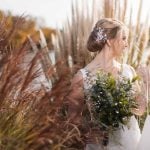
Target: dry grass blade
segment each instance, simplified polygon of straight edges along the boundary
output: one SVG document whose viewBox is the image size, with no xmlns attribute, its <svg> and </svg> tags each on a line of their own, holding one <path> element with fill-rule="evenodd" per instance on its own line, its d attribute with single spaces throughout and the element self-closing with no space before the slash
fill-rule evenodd
<svg viewBox="0 0 150 150">
<path fill-rule="evenodd" d="M 31 47 L 28 41 L 22 45 L 20 45 L 19 48 L 11 49 L 11 53 L 1 53 L 0 83 L 0 132 L 1 130 L 0 139 L 1 137 L 0 149 L 4 150 L 23 149 L 21 150 L 30 149 L 38 150 L 45 149 L 51 149 L 57 145 L 58 149 L 62 147 L 67 147 L 69 144 L 74 142 L 73 137 L 79 137 L 79 131 L 73 129 L 74 127 L 67 125 L 67 118 L 61 111 L 66 95 L 69 91 L 70 79 L 70 69 L 66 67 L 63 63 L 61 64 L 60 73 L 58 77 L 55 73 L 55 68 L 59 67 L 61 63 L 56 63 L 54 67 L 49 63 L 49 67 L 45 66 L 45 70 L 43 72 L 40 63 L 45 54 L 39 51 L 43 50 L 37 48 L 32 54 Z M 48 73 L 50 81 L 54 77 L 58 79 L 54 83 L 51 90 L 46 88 L 44 84 L 42 84 L 39 82 L 41 74 L 46 77 L 45 73 Z M 7 40 L 6 39 L 7 43 L 3 43 L 2 47 L 9 46 L 12 40 Z M 69 133 L 73 133 L 69 140 L 64 141 L 64 137 L 68 137 Z M 34 43 L 30 41 L 32 45 Z M 63 143 L 60 146 L 59 143 Z M 14 31 L 9 33 L 12 34 Z"/>
</svg>

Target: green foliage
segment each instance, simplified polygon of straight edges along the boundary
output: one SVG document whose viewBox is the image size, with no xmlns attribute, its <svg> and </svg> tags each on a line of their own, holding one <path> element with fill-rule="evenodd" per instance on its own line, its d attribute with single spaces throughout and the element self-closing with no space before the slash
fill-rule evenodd
<svg viewBox="0 0 150 150">
<path fill-rule="evenodd" d="M 90 90 L 90 95 L 92 104 L 92 108 L 94 119 L 102 126 L 109 130 L 109 129 L 113 129 L 113 130 L 117 128 L 122 124 L 127 124 L 129 118 L 133 115 L 132 113 L 132 109 L 137 107 L 137 105 L 135 99 L 134 90 L 132 87 L 133 83 L 137 80 L 137 77 L 135 78 L 131 81 L 125 77 L 121 76 L 117 79 L 111 74 L 100 71 L 99 73 L 98 71 L 97 77 L 95 83 Z"/>
</svg>

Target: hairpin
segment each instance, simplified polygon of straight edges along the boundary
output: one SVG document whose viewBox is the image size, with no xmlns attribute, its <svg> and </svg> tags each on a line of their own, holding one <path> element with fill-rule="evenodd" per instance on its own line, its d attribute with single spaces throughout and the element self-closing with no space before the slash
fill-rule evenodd
<svg viewBox="0 0 150 150">
<path fill-rule="evenodd" d="M 100 27 L 96 29 L 97 33 L 96 31 L 97 35 L 96 41 L 98 41 L 96 42 L 103 41 L 105 42 L 107 40 L 107 36 L 105 32 L 104 34 L 104 28 L 100 28 Z"/>
</svg>

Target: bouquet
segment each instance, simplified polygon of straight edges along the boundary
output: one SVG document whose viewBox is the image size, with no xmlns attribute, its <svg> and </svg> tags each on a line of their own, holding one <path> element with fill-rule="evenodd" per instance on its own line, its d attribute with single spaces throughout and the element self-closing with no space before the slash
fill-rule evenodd
<svg viewBox="0 0 150 150">
<path fill-rule="evenodd" d="M 88 91 L 88 99 L 87 99 L 90 103 L 92 115 L 93 119 L 102 127 L 106 130 L 110 130 L 109 129 L 113 130 L 117 129 L 121 125 L 126 125 L 129 119 L 133 114 L 132 113 L 132 109 L 137 108 L 137 105 L 135 99 L 135 92 L 133 88 L 132 87 L 133 83 L 139 78 L 137 77 L 136 77 L 131 80 L 125 77 L 121 76 L 119 76 L 117 80 L 112 74 L 101 71 L 100 70 L 97 74 L 96 78 L 92 81 L 91 87 Z"/>
</svg>

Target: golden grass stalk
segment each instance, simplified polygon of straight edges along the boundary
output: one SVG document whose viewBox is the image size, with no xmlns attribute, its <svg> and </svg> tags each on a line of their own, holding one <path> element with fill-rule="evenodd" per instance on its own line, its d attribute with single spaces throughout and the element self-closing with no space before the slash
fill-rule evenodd
<svg viewBox="0 0 150 150">
<path fill-rule="evenodd" d="M 46 65 L 44 72 L 39 65 L 41 63 L 41 59 L 45 57 L 45 54 L 41 52 L 43 50 L 38 48 L 34 44 L 36 43 L 27 40 L 22 46 L 22 44 L 18 47 L 13 49 L 9 49 L 9 45 L 11 42 L 11 38 L 8 40 L 6 36 L 4 40 L 8 42 L 4 43 L 0 46 L 8 49 L 0 49 L 5 51 L 1 52 L 0 63 L 1 61 L 0 70 L 0 135 L 0 149 L 4 150 L 23 149 L 21 150 L 32 149 L 36 150 L 43 149 L 53 149 L 55 146 L 59 149 L 70 146 L 74 143 L 78 143 L 78 141 L 83 145 L 79 140 L 79 132 L 76 127 L 69 124 L 66 117 L 62 112 L 62 107 L 65 102 L 66 96 L 69 90 L 70 80 L 70 70 L 62 64 L 60 69 L 61 75 L 56 81 L 51 88 L 51 90 L 47 88 L 44 84 L 39 82 L 41 75 L 48 74 L 49 79 L 53 78 L 53 74 L 56 78 L 55 72 L 55 68 L 60 65 L 59 61 L 54 67 L 50 63 L 48 68 Z M 31 48 L 35 47 L 37 51 L 32 52 Z M 7 33 L 0 34 L 0 40 L 5 34 Z M 0 33 L 2 33 L 1 31 L 6 31 L 2 28 L 1 28 Z"/>
<path fill-rule="evenodd" d="M 57 45 L 55 42 L 56 55 L 56 59 L 63 58 L 65 61 L 67 66 L 69 66 L 69 58 L 71 58 L 73 66 L 74 65 L 79 64 L 80 67 L 82 67 L 86 64 L 92 59 L 95 54 L 89 53 L 86 48 L 86 42 L 90 31 L 97 20 L 98 19 L 105 17 L 109 17 L 118 19 L 124 22 L 128 25 L 129 29 L 129 50 L 126 56 L 123 61 L 128 63 L 135 67 L 136 68 L 142 61 L 142 57 L 148 42 L 149 37 L 147 33 L 148 29 L 148 25 L 147 18 L 145 22 L 146 23 L 141 24 L 142 1 L 140 1 L 138 10 L 137 15 L 137 19 L 136 24 L 132 21 L 133 19 L 132 12 L 132 8 L 131 6 L 130 12 L 129 19 L 127 19 L 127 12 L 129 5 L 128 1 L 126 0 L 120 1 L 116 0 L 110 1 L 111 0 L 107 0 L 103 1 L 93 1 L 91 6 L 84 2 L 80 2 L 81 8 L 79 8 L 79 4 L 77 1 L 73 3 L 72 4 L 72 15 L 70 19 L 66 20 L 66 22 L 63 27 L 62 30 L 58 31 L 58 40 Z"/>
</svg>

